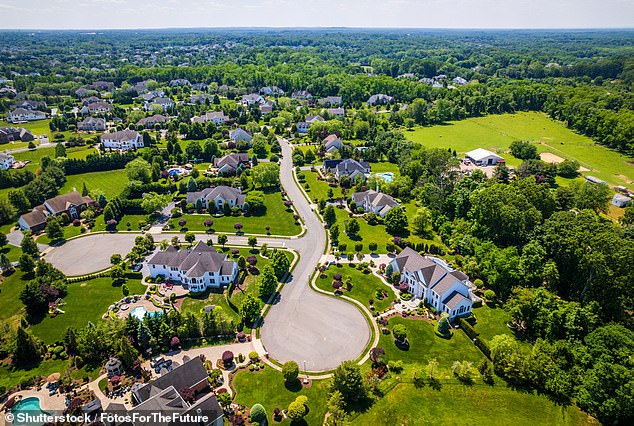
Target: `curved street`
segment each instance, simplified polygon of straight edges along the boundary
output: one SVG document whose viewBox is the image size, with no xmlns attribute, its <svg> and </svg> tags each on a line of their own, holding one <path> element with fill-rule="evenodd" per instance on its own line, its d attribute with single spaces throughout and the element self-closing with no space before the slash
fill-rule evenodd
<svg viewBox="0 0 634 426">
<path fill-rule="evenodd" d="M 260 332 L 262 344 L 271 357 L 280 362 L 295 360 L 302 370 L 317 372 L 335 369 L 342 361 L 355 359 L 363 352 L 371 337 L 370 328 L 364 315 L 351 303 L 315 292 L 310 288 L 309 281 L 312 273 L 320 262 L 326 243 L 326 231 L 293 177 L 292 148 L 288 142 L 281 138 L 282 154 L 280 176 L 281 182 L 306 226 L 306 233 L 300 237 L 280 238 L 258 236 L 258 245 L 265 243 L 270 247 L 289 248 L 299 253 L 300 258 L 284 287 L 278 300 L 271 308 L 265 318 Z M 71 240 L 61 246 L 49 248 L 46 253 L 46 259 L 68 276 L 82 275 L 110 267 L 110 256 L 115 253 L 125 254 L 130 251 L 139 233 L 122 232 L 113 234 L 95 234 Z M 229 236 L 228 244 L 247 245 L 248 236 L 234 236 Z M 204 241 L 211 238 L 217 243 L 217 235 L 196 234 L 196 239 Z M 165 238 L 170 239 L 176 234 L 160 234 L 154 234 L 157 241 Z"/>
</svg>

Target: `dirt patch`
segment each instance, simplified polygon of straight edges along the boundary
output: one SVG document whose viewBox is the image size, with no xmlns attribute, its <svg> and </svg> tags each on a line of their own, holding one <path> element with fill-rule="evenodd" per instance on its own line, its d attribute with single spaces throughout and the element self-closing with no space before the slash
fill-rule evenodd
<svg viewBox="0 0 634 426">
<path fill-rule="evenodd" d="M 564 161 L 564 159 L 556 155 L 549 152 L 544 152 L 540 154 L 540 156 L 541 160 L 545 162 L 550 163 L 558 164 Z"/>
<path fill-rule="evenodd" d="M 87 285 L 87 283 L 84 283 L 80 284 L 80 287 L 86 287 Z"/>
<path fill-rule="evenodd" d="M 591 170 L 582 166 L 580 166 L 578 170 L 580 172 L 587 172 Z"/>
</svg>

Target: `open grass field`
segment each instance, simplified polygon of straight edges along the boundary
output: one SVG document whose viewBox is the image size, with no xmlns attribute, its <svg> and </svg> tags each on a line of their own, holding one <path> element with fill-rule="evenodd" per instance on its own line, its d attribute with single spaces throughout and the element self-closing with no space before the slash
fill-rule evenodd
<svg viewBox="0 0 634 426">
<path fill-rule="evenodd" d="M 506 324 L 511 318 L 510 314 L 498 305 L 490 304 L 492 305 L 483 304 L 482 307 L 474 308 L 473 311 L 477 321 L 474 328 L 480 335 L 483 338 L 490 341 L 494 336 L 504 334 L 514 336 L 512 330 L 507 327 Z"/>
<path fill-rule="evenodd" d="M 405 132 L 406 137 L 427 147 L 450 148 L 461 154 L 479 147 L 500 153 L 510 165 L 518 165 L 521 161 L 515 158 L 508 152 L 511 142 L 515 140 L 528 140 L 537 144 L 539 152 L 549 152 L 565 159 L 576 159 L 581 166 L 591 170 L 584 173 L 598 177 L 613 185 L 624 185 L 634 190 L 634 163 L 632 159 L 595 143 L 588 137 L 578 134 L 567 128 L 561 123 L 551 120 L 546 114 L 535 112 L 520 112 L 515 114 L 493 115 L 428 127 L 418 128 L 410 132 Z"/>
<path fill-rule="evenodd" d="M 129 182 L 126 172 L 122 169 L 116 170 L 96 172 L 73 175 L 67 176 L 66 184 L 59 190 L 60 194 L 71 192 L 74 187 L 77 191 L 81 191 L 84 183 L 85 183 L 90 193 L 103 193 L 108 199 L 113 197 L 119 195 Z"/>
<path fill-rule="evenodd" d="M 571 426 L 586 425 L 598 425 L 599 423 L 574 406 L 559 406 L 542 395 L 530 392 L 515 391 L 502 384 L 491 386 L 480 383 L 468 386 L 455 380 L 442 384 L 440 390 L 435 390 L 428 386 L 417 388 L 412 383 L 402 383 L 398 384 L 366 412 L 352 420 L 353 425 L 513 425 L 567 425 Z"/>
<path fill-rule="evenodd" d="M 266 208 L 266 213 L 259 216 L 211 216 L 207 214 L 198 214 L 184 215 L 176 219 L 172 219 L 169 223 L 174 231 L 179 229 L 178 221 L 182 219 L 186 220 L 185 228 L 190 231 L 206 231 L 204 224 L 205 219 L 210 219 L 214 220 L 212 228 L 217 233 L 235 233 L 234 224 L 238 222 L 243 224 L 242 232 L 249 234 L 267 234 L 266 226 L 270 226 L 270 234 L 275 235 L 291 236 L 301 233 L 301 225 L 296 225 L 293 217 L 294 213 L 290 211 L 283 205 L 282 200 L 281 193 L 277 192 L 263 194 Z"/>
<path fill-rule="evenodd" d="M 19 124 L 15 124 L 9 123 L 3 120 L 0 120 L 0 127 L 5 127 L 9 126 L 18 127 L 24 128 L 31 131 L 34 136 L 47 135 L 51 133 L 49 125 L 50 119 L 40 120 L 23 123 Z"/>
<path fill-rule="evenodd" d="M 117 230 L 122 231 L 139 231 L 142 225 L 148 224 L 149 217 L 146 215 L 131 215 L 124 215 L 119 222 L 116 227 Z M 101 215 L 97 217 L 96 216 L 94 226 L 92 230 L 94 232 L 102 231 L 106 230 L 106 226 L 103 215 Z M 130 224 L 128 227 L 128 223 Z"/>
<path fill-rule="evenodd" d="M 18 270 L 16 270 L 12 275 L 1 277 L 0 286 L 0 306 L 3 306 L 0 310 L 0 320 L 7 320 L 13 317 L 23 311 L 23 305 L 19 298 L 20 293 L 27 281 L 24 277 L 24 273 Z"/>
<path fill-rule="evenodd" d="M 303 389 L 300 383 L 294 386 L 286 386 L 281 372 L 266 366 L 264 370 L 253 372 L 246 370 L 239 371 L 234 377 L 234 384 L 237 392 L 235 402 L 251 407 L 256 403 L 261 403 L 266 410 L 270 424 L 275 424 L 272 419 L 273 409 L 278 408 L 285 410 L 292 401 L 299 395 L 304 395 L 308 397 L 307 405 L 310 411 L 304 419 L 306 421 L 297 424 L 316 425 L 321 425 L 327 410 L 329 380 L 313 381 L 311 386 Z M 292 424 L 287 418 L 282 424 L 287 425 Z"/>
<path fill-rule="evenodd" d="M 389 320 L 388 329 L 392 329 L 397 323 L 405 326 L 407 330 L 407 335 L 410 345 L 408 350 L 399 349 L 394 343 L 392 335 L 381 334 L 379 346 L 385 349 L 387 360 L 402 360 L 406 367 L 406 371 L 415 366 L 419 369 L 425 367 L 430 359 L 435 358 L 439 363 L 436 377 L 440 379 L 447 379 L 452 378 L 451 368 L 454 361 L 471 361 L 476 368 L 484 357 L 463 332 L 456 329 L 451 338 L 447 339 L 436 335 L 435 326 L 424 320 L 405 319 L 401 317 L 393 317 Z"/>
<path fill-rule="evenodd" d="M 369 300 L 374 299 L 374 308 L 378 311 L 382 311 L 391 306 L 391 302 L 396 298 L 395 294 L 373 274 L 365 274 L 343 261 L 340 266 L 330 265 L 329 269 L 325 271 L 326 278 L 317 277 L 316 286 L 321 289 L 332 293 L 334 290 L 332 286 L 334 273 L 338 273 L 342 275 L 342 283 L 344 281 L 343 294 L 360 302 L 369 309 Z M 352 279 L 353 287 L 351 291 L 345 290 L 345 284 L 348 275 Z M 381 299 L 376 297 L 377 290 L 383 291 L 387 291 L 388 296 Z"/>
<path fill-rule="evenodd" d="M 46 317 L 40 322 L 30 327 L 31 331 L 45 343 L 50 344 L 62 338 L 67 327 L 72 326 L 77 329 L 82 328 L 90 322 L 97 323 L 110 305 L 124 297 L 120 286 L 113 286 L 111 279 L 106 277 L 94 279 L 87 281 L 68 284 L 68 294 L 63 300 L 67 303 L 60 308 L 66 312 L 63 314 L 59 314 L 53 318 Z M 130 290 L 130 294 L 144 294 L 146 286 L 138 279 L 127 279 L 126 284 Z"/>
</svg>

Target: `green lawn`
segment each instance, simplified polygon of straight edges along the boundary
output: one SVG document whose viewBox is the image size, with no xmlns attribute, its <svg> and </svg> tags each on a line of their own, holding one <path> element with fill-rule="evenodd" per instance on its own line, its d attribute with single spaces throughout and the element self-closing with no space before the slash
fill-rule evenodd
<svg viewBox="0 0 634 426">
<path fill-rule="evenodd" d="M 307 171 L 303 171 L 306 179 L 306 183 L 308 183 L 309 188 L 304 188 L 308 195 L 311 200 L 327 200 L 327 195 L 329 187 L 328 183 L 322 180 L 322 181 L 317 180 L 318 172 L 312 172 L 309 170 L 305 170 Z M 333 191 L 333 197 L 336 198 L 342 197 L 341 188 L 337 186 L 338 187 L 332 187 Z M 299 183 L 303 186 L 304 184 Z"/>
<path fill-rule="evenodd" d="M 343 286 L 343 294 L 361 302 L 364 306 L 369 307 L 369 300 L 374 299 L 374 306 L 377 311 L 382 311 L 391 306 L 391 301 L 397 297 L 394 294 L 386 285 L 381 282 L 379 278 L 372 274 L 365 274 L 343 261 L 340 266 L 332 265 L 325 272 L 326 278 L 318 277 L 316 281 L 317 287 L 323 290 L 330 292 L 334 291 L 332 285 L 334 273 L 338 273 L 342 275 L 342 280 L 345 284 L 347 276 L 351 277 L 353 285 L 352 291 L 347 291 Z M 381 300 L 376 297 L 376 289 L 387 291 L 388 296 Z"/>
<path fill-rule="evenodd" d="M 591 424 L 595 425 L 600 424 L 574 406 L 559 406 L 544 396 L 529 392 L 516 391 L 503 385 L 490 386 L 479 383 L 467 387 L 456 381 L 441 384 L 440 390 L 435 390 L 428 386 L 418 389 L 411 383 L 398 384 L 389 393 L 379 400 L 365 413 L 353 419 L 352 425 L 509 425 L 565 425 L 574 426 Z"/>
<path fill-rule="evenodd" d="M 546 114 L 535 112 L 520 112 L 515 114 L 495 115 L 464 120 L 430 127 L 418 128 L 411 132 L 406 132 L 406 138 L 419 142 L 428 147 L 451 148 L 461 154 L 479 147 L 494 151 L 504 151 L 500 154 L 506 158 L 509 164 L 516 165 L 521 163 L 508 152 L 511 141 L 516 140 L 528 140 L 537 143 L 539 152 L 550 152 L 563 158 L 574 159 L 591 171 L 584 173 L 599 177 L 613 185 L 624 185 L 634 190 L 634 165 L 628 157 L 595 143 L 589 138 L 574 132 L 558 122 L 551 120 Z"/>
<path fill-rule="evenodd" d="M 374 175 L 374 173 L 385 173 L 390 172 L 394 174 L 394 178 L 400 175 L 399 168 L 397 164 L 386 162 L 379 162 L 377 163 L 371 163 L 371 171 Z"/>
<path fill-rule="evenodd" d="M 505 325 L 511 318 L 510 314 L 498 305 L 491 305 L 491 307 L 484 303 L 483 306 L 478 308 L 474 308 L 473 311 L 477 321 L 474 327 L 483 339 L 490 340 L 496 335 L 507 334 L 514 337 L 513 331 Z"/>
<path fill-rule="evenodd" d="M 74 188 L 78 191 L 82 191 L 83 185 L 85 183 L 90 193 L 103 193 L 109 199 L 120 194 L 123 189 L 128 185 L 129 181 L 124 169 L 116 170 L 96 172 L 73 175 L 66 176 L 66 182 L 60 190 L 60 194 L 71 192 Z"/>
<path fill-rule="evenodd" d="M 451 338 L 447 339 L 437 336 L 433 325 L 424 320 L 405 319 L 401 317 L 392 317 L 389 321 L 388 327 L 390 331 L 395 324 L 403 324 L 407 330 L 407 337 L 410 343 L 409 350 L 403 350 L 397 347 L 394 343 L 392 335 L 381 334 L 379 346 L 385 349 L 387 360 L 402 360 L 406 367 L 415 368 L 425 368 L 429 359 L 436 358 L 439 364 L 438 378 L 452 378 L 451 368 L 454 361 L 471 361 L 476 368 L 484 357 L 463 332 L 458 330 L 454 332 Z"/>
<path fill-rule="evenodd" d="M 7 256 L 9 260 L 13 262 L 18 260 L 22 253 L 20 248 L 7 244 L 7 245 L 1 248 L 0 249 L 0 253 L 4 254 Z"/>
<path fill-rule="evenodd" d="M 24 380 L 29 380 L 31 385 L 33 384 L 33 378 L 37 376 L 43 376 L 45 377 L 55 372 L 62 373 L 66 370 L 68 362 L 67 360 L 44 360 L 37 365 L 30 368 L 22 369 L 13 368 L 3 363 L 0 364 L 0 386 L 8 389 L 19 384 Z"/>
<path fill-rule="evenodd" d="M 124 215 L 119 222 L 116 227 L 117 230 L 124 231 L 130 230 L 133 231 L 139 231 L 141 224 L 147 224 L 149 219 L 148 215 Z M 94 226 L 92 230 L 94 232 L 102 231 L 106 230 L 106 226 L 103 215 L 99 215 L 101 216 L 96 217 Z M 129 227 L 126 225 L 130 223 Z"/>
<path fill-rule="evenodd" d="M 16 161 L 24 161 L 29 160 L 30 162 L 25 168 L 34 171 L 39 167 L 41 159 L 44 157 L 55 158 L 55 149 L 53 145 L 52 147 L 42 148 L 34 150 L 25 151 L 14 154 Z M 84 159 L 90 154 L 98 152 L 90 146 L 78 146 L 80 147 L 67 148 L 67 158 L 77 158 Z"/>
<path fill-rule="evenodd" d="M 82 226 L 75 226 L 71 223 L 63 228 L 64 230 L 64 238 L 67 239 L 81 234 Z M 39 236 L 37 237 L 36 242 L 43 244 L 50 244 L 51 242 L 45 231 Z"/>
<path fill-rule="evenodd" d="M 299 234 L 302 231 L 300 225 L 296 225 L 293 216 L 295 212 L 289 211 L 283 204 L 280 192 L 265 193 L 264 198 L 267 209 L 265 214 L 260 216 L 211 216 L 207 214 L 189 214 L 169 221 L 173 229 L 177 231 L 180 227 L 177 222 L 184 218 L 187 221 L 185 227 L 190 231 L 205 231 L 204 221 L 207 219 L 213 219 L 213 230 L 217 233 L 235 233 L 234 224 L 238 222 L 243 224 L 242 232 L 249 234 L 267 234 L 266 226 L 270 226 L 270 234 L 275 235 L 291 236 Z"/>
<path fill-rule="evenodd" d="M 21 271 L 17 270 L 15 272 L 7 277 L 0 277 L 1 280 L 0 285 L 0 305 L 3 309 L 0 309 L 0 320 L 6 320 L 20 313 L 23 309 L 23 305 L 19 298 L 20 293 L 25 285 L 24 275 Z"/>
<path fill-rule="evenodd" d="M 287 409 L 289 404 L 299 395 L 304 395 L 308 397 L 307 405 L 310 411 L 305 418 L 306 425 L 321 425 L 327 410 L 329 380 L 313 381 L 311 387 L 303 389 L 301 385 L 287 387 L 284 383 L 284 379 L 281 373 L 266 365 L 264 370 L 253 372 L 242 370 L 235 375 L 234 384 L 236 391 L 235 402 L 250 407 L 256 403 L 261 403 L 266 409 L 270 425 L 274 424 L 272 417 L 274 408 Z M 287 419 L 283 424 L 290 426 L 291 422 Z"/>
<path fill-rule="evenodd" d="M 83 328 L 89 322 L 97 323 L 110 305 L 124 297 L 120 286 L 113 286 L 111 278 L 105 278 L 98 278 L 87 281 L 72 283 L 68 285 L 68 293 L 64 300 L 66 304 L 60 307 L 65 313 L 59 314 L 53 318 L 46 317 L 40 322 L 30 327 L 32 333 L 46 343 L 52 343 L 62 338 L 66 328 L 70 326 L 77 328 Z M 138 278 L 128 280 L 126 284 L 130 290 L 130 294 L 141 294 L 145 293 L 145 287 Z"/>
</svg>

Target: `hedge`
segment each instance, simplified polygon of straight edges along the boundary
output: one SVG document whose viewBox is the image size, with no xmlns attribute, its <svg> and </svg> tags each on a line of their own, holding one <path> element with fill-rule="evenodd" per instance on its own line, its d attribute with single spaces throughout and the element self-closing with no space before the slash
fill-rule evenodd
<svg viewBox="0 0 634 426">
<path fill-rule="evenodd" d="M 466 321 L 462 318 L 458 317 L 454 320 L 460 327 L 481 351 L 487 358 L 491 359 L 491 353 L 490 348 L 487 342 L 480 337 L 478 332 Z"/>
</svg>

